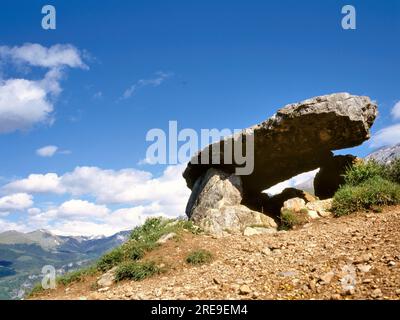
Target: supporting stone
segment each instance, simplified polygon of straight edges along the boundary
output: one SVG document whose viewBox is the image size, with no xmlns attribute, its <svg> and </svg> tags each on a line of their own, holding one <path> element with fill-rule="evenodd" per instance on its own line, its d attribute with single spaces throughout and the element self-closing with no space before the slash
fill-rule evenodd
<svg viewBox="0 0 400 320">
<path fill-rule="evenodd" d="M 211 168 L 201 177 L 195 183 L 186 211 L 191 220 L 201 227 L 205 231 L 215 235 L 222 235 L 228 233 L 243 233 L 246 228 L 255 226 L 274 230 L 278 227 L 274 220 L 263 213 L 251 210 L 247 207 L 241 204 L 242 200 L 242 183 L 240 177 Z"/>
<path fill-rule="evenodd" d="M 321 199 L 325 199 L 332 198 L 335 193 L 338 189 L 344 182 L 344 174 L 349 167 L 353 164 L 357 157 L 350 155 L 340 155 L 332 158 L 325 162 L 321 167 L 314 180 L 314 185 L 315 195 Z"/>
</svg>

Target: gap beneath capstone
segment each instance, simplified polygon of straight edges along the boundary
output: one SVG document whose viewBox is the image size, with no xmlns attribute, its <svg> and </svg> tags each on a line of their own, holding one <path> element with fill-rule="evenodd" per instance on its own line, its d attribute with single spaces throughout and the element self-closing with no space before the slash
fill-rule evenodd
<svg viewBox="0 0 400 320">
<path fill-rule="evenodd" d="M 257 194 L 251 194 L 245 193 L 242 202 L 242 204 L 252 210 L 260 212 L 276 219 L 279 217 L 281 208 L 282 208 L 284 202 L 292 198 L 298 197 L 303 198 L 308 194 L 313 197 L 314 193 L 314 179 L 320 169 L 319 168 L 314 170 L 302 173 L 291 178 L 285 181 L 281 182 L 262 192 Z"/>
</svg>

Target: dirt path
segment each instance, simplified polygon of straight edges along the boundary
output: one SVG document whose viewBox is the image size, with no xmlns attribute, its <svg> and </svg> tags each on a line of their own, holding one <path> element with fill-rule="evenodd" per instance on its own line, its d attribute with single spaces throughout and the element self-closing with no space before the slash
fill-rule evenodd
<svg viewBox="0 0 400 320">
<path fill-rule="evenodd" d="M 177 242 L 173 240 L 150 254 L 146 259 L 154 259 L 166 265 L 169 271 L 158 276 L 139 282 L 129 281 L 120 283 L 101 293 L 93 287 L 97 278 L 90 278 L 80 283 L 72 284 L 68 288 L 60 287 L 54 291 L 41 295 L 38 299 L 400 299 L 400 207 L 385 208 L 382 213 L 362 213 L 340 218 L 327 218 L 313 222 L 297 230 L 269 235 L 246 237 L 231 236 L 219 239 L 207 236 L 197 236 L 187 235 Z M 215 258 L 211 264 L 195 267 L 185 264 L 184 259 L 189 250 L 200 248 L 211 250 Z"/>
</svg>

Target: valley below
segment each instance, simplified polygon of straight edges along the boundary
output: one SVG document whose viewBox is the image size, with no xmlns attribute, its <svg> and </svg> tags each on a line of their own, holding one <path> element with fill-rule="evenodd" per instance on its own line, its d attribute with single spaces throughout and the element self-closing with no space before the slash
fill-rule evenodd
<svg viewBox="0 0 400 320">
<path fill-rule="evenodd" d="M 105 252 L 125 241 L 130 232 L 122 232 L 110 237 L 99 237 L 95 238 L 85 237 L 75 237 L 57 236 L 45 230 L 40 230 L 29 233 L 22 233 L 14 231 L 8 231 L 0 234 L 0 300 L 16 300 L 24 298 L 26 294 L 30 292 L 35 285 L 41 281 L 43 277 L 42 270 L 43 266 L 49 265 L 53 266 L 56 270 L 57 275 L 61 275 L 66 273 L 87 266 Z"/>
</svg>

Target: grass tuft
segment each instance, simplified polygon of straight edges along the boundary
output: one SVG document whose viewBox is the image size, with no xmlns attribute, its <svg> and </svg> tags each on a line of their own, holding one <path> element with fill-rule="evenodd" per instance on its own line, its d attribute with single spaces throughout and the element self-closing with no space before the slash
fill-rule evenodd
<svg viewBox="0 0 400 320">
<path fill-rule="evenodd" d="M 148 277 L 152 276 L 161 272 L 160 268 L 152 260 L 147 262 L 125 262 L 116 268 L 115 279 L 118 282 L 127 279 L 138 281 L 142 280 Z"/>
<path fill-rule="evenodd" d="M 193 265 L 199 265 L 211 262 L 213 257 L 211 252 L 208 251 L 203 249 L 199 249 L 201 250 L 197 250 L 190 252 L 186 258 L 186 262 Z"/>
<path fill-rule="evenodd" d="M 294 228 L 295 226 L 300 225 L 305 223 L 304 219 L 301 219 L 298 214 L 297 214 L 291 210 L 287 209 L 283 209 L 280 216 L 281 223 L 280 224 L 280 229 L 283 230 L 289 230 Z M 307 212 L 303 211 L 300 213 L 304 215 L 308 213 L 307 209 L 306 208 Z"/>
</svg>

